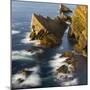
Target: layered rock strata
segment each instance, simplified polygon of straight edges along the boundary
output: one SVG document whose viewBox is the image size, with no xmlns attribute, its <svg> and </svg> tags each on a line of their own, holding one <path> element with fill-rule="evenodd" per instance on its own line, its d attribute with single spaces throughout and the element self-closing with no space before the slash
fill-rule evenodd
<svg viewBox="0 0 90 90">
<path fill-rule="evenodd" d="M 74 50 L 85 55 L 87 54 L 87 40 L 88 36 L 87 38 L 88 27 L 87 24 L 88 26 L 87 16 L 88 12 L 87 14 L 87 6 L 82 5 L 78 5 L 75 9 L 73 13 L 72 20 L 71 28 L 68 33 L 69 38 L 70 42 L 73 42 L 74 46 Z"/>
<path fill-rule="evenodd" d="M 31 34 L 30 35 L 31 40 L 40 40 L 40 44 L 46 46 L 47 47 L 51 47 L 55 46 L 59 44 L 61 39 L 63 35 L 65 30 L 66 30 L 67 26 L 67 25 L 64 21 L 60 20 L 61 19 L 57 16 L 56 18 L 52 19 L 49 17 L 44 17 L 40 15 L 38 15 L 34 13 L 33 15 L 32 13 L 31 31 L 32 30 Z"/>
</svg>

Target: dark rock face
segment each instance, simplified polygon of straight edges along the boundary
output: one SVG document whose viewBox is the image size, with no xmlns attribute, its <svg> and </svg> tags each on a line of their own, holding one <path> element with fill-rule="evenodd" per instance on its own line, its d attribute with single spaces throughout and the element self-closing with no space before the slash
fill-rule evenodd
<svg viewBox="0 0 90 90">
<path fill-rule="evenodd" d="M 53 47 L 59 44 L 64 33 L 67 27 L 67 24 L 63 21 L 57 16 L 56 18 L 52 19 L 49 17 L 46 18 L 40 15 L 34 14 L 33 13 L 32 18 L 31 27 L 32 31 L 30 35 L 31 40 L 40 40 L 40 44 L 46 47 Z"/>
<path fill-rule="evenodd" d="M 25 75 L 27 78 L 32 72 L 32 71 L 25 69 L 22 70 L 17 73 Z"/>
<path fill-rule="evenodd" d="M 59 18 L 65 22 L 67 21 L 71 23 L 72 22 L 71 15 L 70 15 L 72 12 L 68 7 L 63 4 L 61 4 L 60 13 L 59 17 L 61 17 Z"/>
<path fill-rule="evenodd" d="M 62 13 L 68 13 L 72 12 L 70 9 L 63 4 L 61 4 L 61 5 L 60 13 L 64 12 Z"/>
<path fill-rule="evenodd" d="M 87 6 L 81 5 L 83 6 L 77 6 L 74 11 L 72 18 L 72 21 L 71 28 L 68 33 L 68 35 L 70 42 L 73 42 L 74 44 L 74 50 L 78 52 L 83 54 L 84 55 L 88 54 L 87 53 L 87 33 L 88 29 L 87 24 L 88 26 L 87 19 Z"/>
<path fill-rule="evenodd" d="M 31 27 L 32 31 L 30 35 L 31 40 L 40 40 L 40 44 L 46 47 L 53 47 L 59 44 L 60 44 L 62 37 L 68 25 L 67 25 L 66 21 L 70 22 L 71 24 L 72 18 L 71 20 L 71 16 L 65 15 L 68 13 L 72 13 L 72 12 L 69 8 L 62 4 L 61 3 L 60 14 L 61 15 L 54 17 L 56 18 L 52 19 L 51 18 L 47 16 L 48 17 L 44 17 L 40 15 L 38 15 L 34 13 L 32 16 Z"/>
<path fill-rule="evenodd" d="M 59 73 L 68 73 L 68 67 L 65 65 L 62 66 L 57 69 L 58 74 Z"/>
</svg>

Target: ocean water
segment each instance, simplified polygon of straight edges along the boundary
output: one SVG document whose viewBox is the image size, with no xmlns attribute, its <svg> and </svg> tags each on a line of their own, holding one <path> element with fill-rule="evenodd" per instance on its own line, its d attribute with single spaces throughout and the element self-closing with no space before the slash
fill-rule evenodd
<svg viewBox="0 0 90 90">
<path fill-rule="evenodd" d="M 11 22 L 12 22 L 11 26 L 12 30 L 11 29 L 12 35 L 12 87 L 15 88 L 25 88 L 48 87 L 65 86 L 74 85 L 78 85 L 79 83 L 79 81 L 78 77 L 75 76 L 74 73 L 66 74 L 61 74 L 57 76 L 55 76 L 55 73 L 54 73 L 56 69 L 57 68 L 62 65 L 67 64 L 65 63 L 64 62 L 66 58 L 65 57 L 61 58 L 60 57 L 62 54 L 62 52 L 72 50 L 72 48 L 68 41 L 67 36 L 68 27 L 62 39 L 62 42 L 60 46 L 53 48 L 41 48 L 36 46 L 38 45 L 35 45 L 35 42 L 29 42 L 28 37 L 27 37 L 31 30 L 30 29 L 30 25 L 32 13 L 35 13 L 40 14 L 44 16 L 49 16 L 52 18 L 53 18 L 59 14 L 58 10 L 59 6 L 59 4 L 41 3 L 30 2 L 26 2 L 12 1 L 12 10 L 11 16 L 12 14 Z M 72 9 L 76 6 L 74 5 L 67 5 Z M 24 70 L 27 71 L 28 75 L 27 76 L 24 72 Z M 27 51 L 30 50 L 32 51 Z M 66 78 L 67 76 L 67 80 Z M 82 77 L 83 79 L 83 76 Z M 83 80 L 82 81 L 83 83 Z"/>
</svg>

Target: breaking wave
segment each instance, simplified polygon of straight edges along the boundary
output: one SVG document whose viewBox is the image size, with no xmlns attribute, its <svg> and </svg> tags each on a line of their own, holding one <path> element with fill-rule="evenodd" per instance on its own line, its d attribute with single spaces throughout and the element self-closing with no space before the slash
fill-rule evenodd
<svg viewBox="0 0 90 90">
<path fill-rule="evenodd" d="M 25 50 L 20 50 L 22 51 L 13 51 L 12 54 L 12 60 L 20 60 L 25 59 L 26 60 L 30 60 L 30 56 L 35 55 L 36 52 L 29 52 Z M 31 60 L 32 60 L 32 59 L 31 58 Z"/>
<path fill-rule="evenodd" d="M 30 32 L 27 32 L 24 39 L 21 40 L 21 43 L 26 44 L 30 44 L 32 46 L 38 46 L 39 48 L 40 44 L 40 40 L 30 40 Z"/>
<path fill-rule="evenodd" d="M 25 72 L 18 73 L 12 76 L 12 84 L 14 88 L 27 87 L 31 87 L 40 86 L 41 84 L 41 80 L 39 74 L 38 75 L 39 70 L 39 66 L 34 66 L 36 67 L 29 68 L 25 68 L 25 70 L 29 72 L 30 71 L 32 71 L 32 73 L 27 76 L 25 76 L 27 75 L 23 73 Z M 22 79 L 22 83 L 21 81 Z"/>
<path fill-rule="evenodd" d="M 68 57 L 61 57 L 60 58 L 61 54 L 57 54 L 53 57 L 53 61 L 52 59 L 49 63 L 52 68 L 53 68 L 52 71 L 54 73 L 55 81 L 61 86 L 65 86 L 78 85 L 78 78 L 76 77 L 75 76 L 73 72 L 72 73 L 73 66 L 68 64 L 68 63 L 65 62 L 67 58 Z M 57 69 L 63 66 L 63 65 L 67 66 L 69 71 L 71 72 L 69 73 L 65 73 L 61 72 L 57 73 Z"/>
<path fill-rule="evenodd" d="M 21 33 L 19 32 L 21 31 L 13 30 L 12 31 L 12 35 L 17 34 Z"/>
</svg>

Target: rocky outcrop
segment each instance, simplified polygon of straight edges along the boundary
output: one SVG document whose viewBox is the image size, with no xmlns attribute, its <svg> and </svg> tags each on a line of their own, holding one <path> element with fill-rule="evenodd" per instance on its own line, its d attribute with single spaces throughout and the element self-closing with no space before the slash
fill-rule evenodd
<svg viewBox="0 0 90 90">
<path fill-rule="evenodd" d="M 78 52 L 83 54 L 84 55 L 88 54 L 87 53 L 87 33 L 88 29 L 87 24 L 88 26 L 87 21 L 87 6 L 82 5 L 78 5 L 75 9 L 73 13 L 72 20 L 71 28 L 68 33 L 68 35 L 70 42 L 72 41 L 74 45 L 74 50 Z"/>
<path fill-rule="evenodd" d="M 87 52 L 87 6 L 81 5 L 77 5 L 77 6 L 73 12 L 67 7 L 65 5 L 61 4 L 60 13 L 60 15 L 55 17 L 56 18 L 52 19 L 49 17 L 44 17 L 40 15 L 34 14 L 32 15 L 31 28 L 32 31 L 30 35 L 31 40 L 40 40 L 40 44 L 45 46 L 47 47 L 51 47 L 55 46 L 59 44 L 61 40 L 67 26 L 67 22 L 66 24 L 67 20 L 70 24 L 69 25 L 71 24 L 70 29 L 68 33 L 68 37 L 71 43 L 72 42 L 74 45 L 75 52 L 76 51 L 80 53 L 83 53 L 85 56 Z M 74 15 L 70 16 L 70 14 L 71 13 Z"/>
<path fill-rule="evenodd" d="M 66 13 L 72 12 L 70 9 L 63 4 L 61 4 L 60 12 L 63 13 L 61 12 Z"/>
<path fill-rule="evenodd" d="M 56 70 L 58 73 L 68 73 L 68 67 L 65 65 L 63 65 Z"/>
<path fill-rule="evenodd" d="M 66 6 L 64 4 L 60 4 L 60 8 L 59 11 L 60 15 L 59 16 L 61 20 L 66 22 L 67 20 L 70 24 L 72 20 L 71 19 L 72 10 L 71 10 Z"/>
<path fill-rule="evenodd" d="M 32 15 L 31 28 L 32 31 L 30 35 L 31 40 L 40 40 L 40 44 L 45 46 L 46 47 L 52 47 L 58 45 L 60 42 L 65 30 L 66 30 L 67 26 L 67 24 L 61 20 L 60 19 L 58 16 L 56 18 L 52 19 L 49 17 L 44 17 L 40 15 L 34 14 Z"/>
<path fill-rule="evenodd" d="M 73 57 L 73 53 L 70 51 L 66 51 L 59 57 Z"/>
<path fill-rule="evenodd" d="M 62 57 L 66 58 L 65 57 L 67 58 L 63 61 L 62 60 L 62 65 L 60 62 L 60 66 L 57 66 L 57 69 L 56 67 L 54 71 L 56 72 L 54 72 L 57 79 L 57 81 L 61 82 L 61 83 L 73 80 L 75 78 L 79 79 L 78 80 L 78 82 L 76 84 L 79 85 L 86 85 L 87 83 L 87 79 L 88 81 L 87 76 L 87 57 L 85 57 L 81 55 L 71 52 L 64 52 Z M 71 84 L 65 84 L 68 85 L 73 85 Z M 75 82 L 74 84 L 75 86 Z"/>
</svg>

